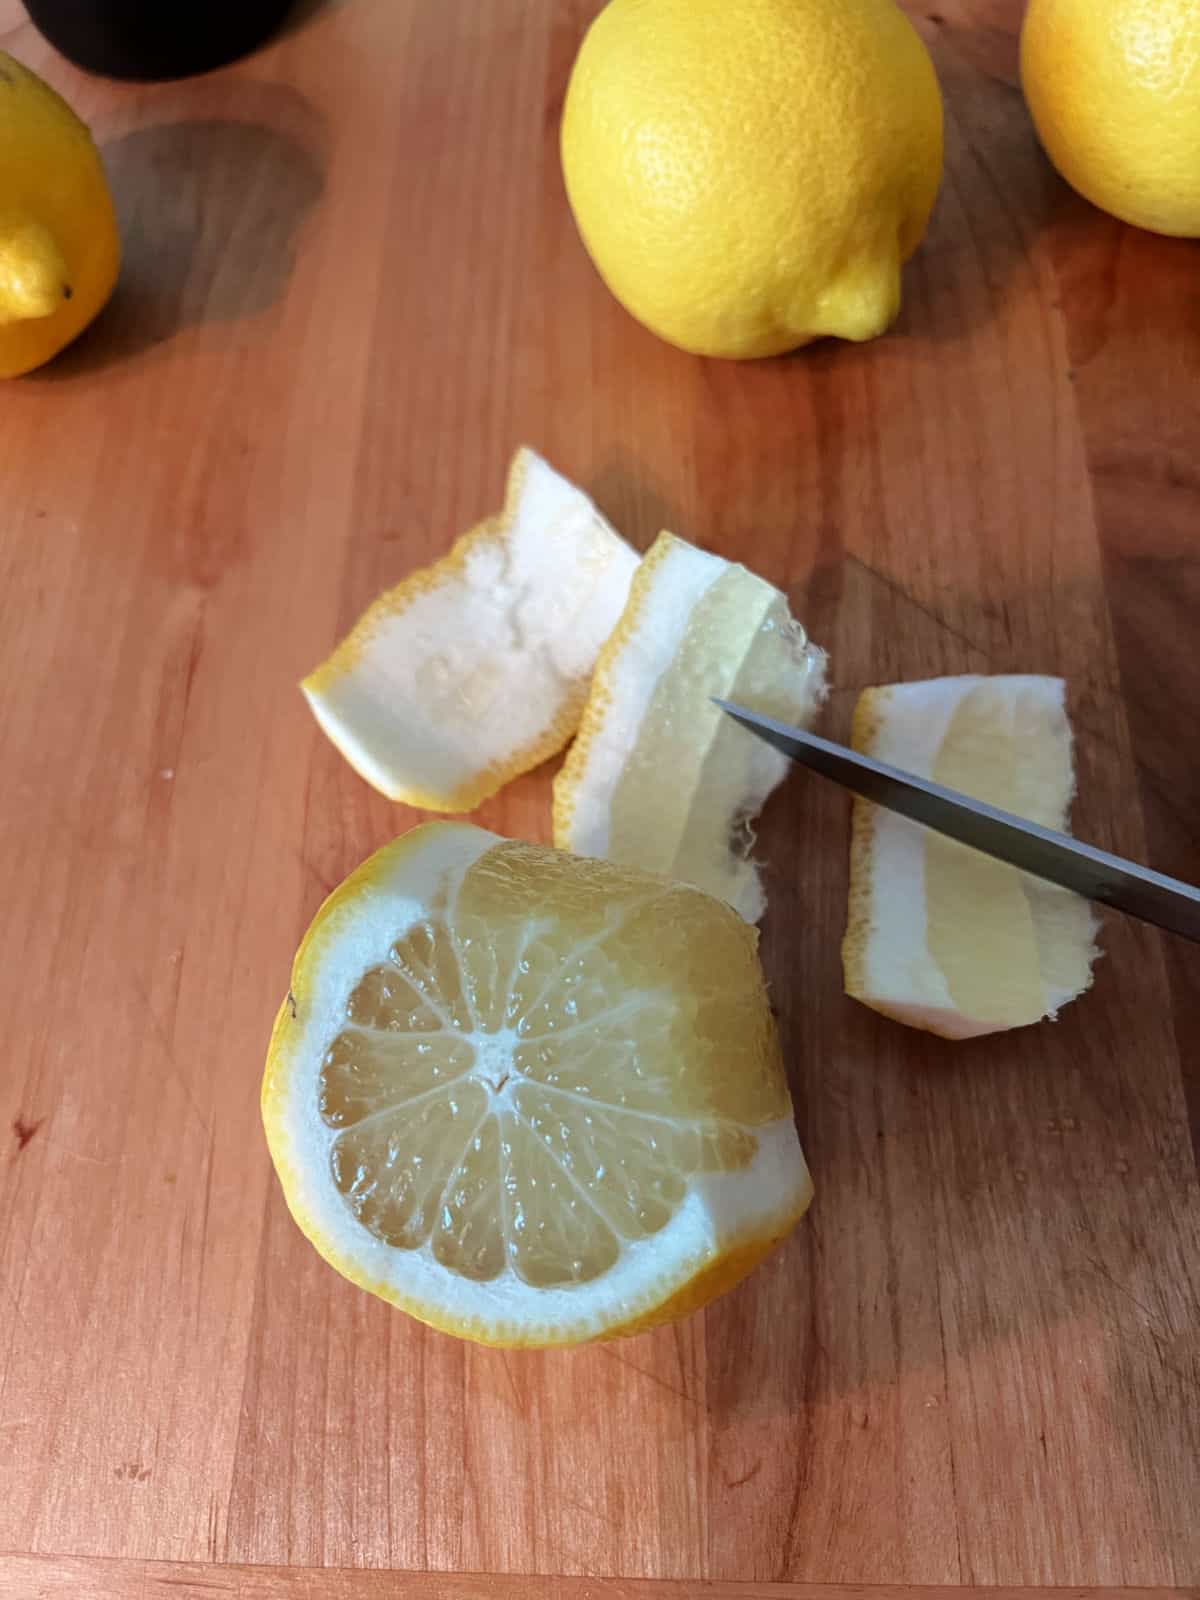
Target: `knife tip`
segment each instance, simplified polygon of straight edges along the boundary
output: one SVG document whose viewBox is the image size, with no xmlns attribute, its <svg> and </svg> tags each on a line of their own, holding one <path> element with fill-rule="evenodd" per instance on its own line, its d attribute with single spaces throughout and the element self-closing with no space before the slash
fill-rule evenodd
<svg viewBox="0 0 1200 1600">
<path fill-rule="evenodd" d="M 730 702 L 714 695 L 710 702 L 741 725 L 752 728 L 756 726 L 759 720 L 754 714 L 738 704 Z"/>
</svg>

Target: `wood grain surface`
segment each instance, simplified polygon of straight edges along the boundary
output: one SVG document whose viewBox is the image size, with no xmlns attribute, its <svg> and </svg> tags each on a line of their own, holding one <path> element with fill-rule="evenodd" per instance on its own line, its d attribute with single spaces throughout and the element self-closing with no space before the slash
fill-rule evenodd
<svg viewBox="0 0 1200 1600">
<path fill-rule="evenodd" d="M 344 1569 L 195 1564 L 66 1557 L 0 1556 L 0 1600 L 79 1600 L 214 1600 L 366 1600 L 521 1600 L 894 1600 L 895 1590 L 856 1586 L 738 1583 L 483 1575 L 403 1574 Z M 1031 1589 L 1027 1588 L 963 1588 L 956 1591 L 956 1600 L 1151 1600 L 1195 1600 L 1196 1590 L 1120 1588 Z M 945 1600 L 944 1589 L 910 1587 L 904 1600 Z"/>
<path fill-rule="evenodd" d="M 298 1236 L 271 1173 L 256 1109 L 262 1055 L 296 942 L 322 895 L 412 817 L 366 788 L 318 733 L 294 685 L 374 594 L 498 503 L 509 454 L 527 441 L 578 482 L 643 547 L 662 526 L 751 565 L 782 587 L 834 662 L 828 732 L 844 737 L 855 692 L 868 683 L 966 670 L 1064 673 L 1078 737 L 1080 834 L 1200 880 L 1200 246 L 1127 230 L 1072 196 L 1039 155 L 1015 80 L 1016 0 L 938 0 L 914 9 L 948 101 L 947 177 L 929 237 L 907 271 L 901 323 L 886 339 L 747 366 L 694 360 L 655 341 L 610 300 L 579 247 L 562 194 L 555 137 L 567 72 L 596 0 L 355 0 L 305 7 L 277 43 L 234 69 L 177 85 L 121 87 L 76 75 L 0 0 L 0 42 L 59 85 L 97 131 L 121 213 L 128 260 L 114 305 L 59 362 L 0 393 L 0 847 L 6 875 L 0 923 L 0 1520 L 0 1594 L 318 1596 L 808 1596 L 816 1591 L 554 1582 L 560 1576 L 868 1585 L 1183 1585 L 1200 1579 L 1200 1195 L 1191 1127 L 1200 1127 L 1200 951 L 1113 919 L 1093 992 L 1054 1024 L 960 1046 L 902 1029 L 843 997 L 838 957 L 846 887 L 847 803 L 797 774 L 762 827 L 772 902 L 763 940 L 818 1200 L 788 1245 L 735 1294 L 674 1330 L 580 1353 L 489 1354 L 428 1332 L 339 1280 Z M 481 813 L 499 832 L 546 837 L 549 773 L 518 782 Z M 546 1583 L 322 1575 L 324 1567 L 547 1575 Z"/>
</svg>

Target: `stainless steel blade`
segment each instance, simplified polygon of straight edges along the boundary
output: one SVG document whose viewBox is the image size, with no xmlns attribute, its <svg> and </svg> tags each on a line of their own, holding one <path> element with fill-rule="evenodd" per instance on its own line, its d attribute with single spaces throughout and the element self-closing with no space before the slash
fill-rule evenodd
<svg viewBox="0 0 1200 1600">
<path fill-rule="evenodd" d="M 800 729 L 719 699 L 714 702 L 741 725 L 799 763 L 879 805 L 1040 878 L 1200 943 L 1200 889 L 1019 817 Z"/>
</svg>

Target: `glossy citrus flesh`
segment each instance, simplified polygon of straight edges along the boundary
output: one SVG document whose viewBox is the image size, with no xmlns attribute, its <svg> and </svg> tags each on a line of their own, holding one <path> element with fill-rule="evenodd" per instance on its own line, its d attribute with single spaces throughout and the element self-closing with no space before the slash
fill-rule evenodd
<svg viewBox="0 0 1200 1600">
<path fill-rule="evenodd" d="M 347 1276 L 440 1327 L 492 1343 L 562 1343 L 624 1331 L 692 1307 L 698 1283 L 711 1293 L 747 1269 L 802 1213 L 810 1193 L 752 933 L 731 911 L 693 889 L 444 823 L 414 831 L 367 862 L 323 908 L 298 954 L 289 1001 L 281 1008 L 264 1083 L 264 1118 L 289 1203 L 302 1227 Z"/>
</svg>

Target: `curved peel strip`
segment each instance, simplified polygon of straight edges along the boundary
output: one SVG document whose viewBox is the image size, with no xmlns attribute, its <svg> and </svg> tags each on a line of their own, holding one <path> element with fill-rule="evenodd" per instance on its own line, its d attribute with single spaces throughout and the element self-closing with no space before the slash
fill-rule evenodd
<svg viewBox="0 0 1200 1600">
<path fill-rule="evenodd" d="M 622 620 L 601 654 L 578 736 L 554 785 L 554 840 L 558 847 L 641 867 L 699 887 L 729 903 L 748 921 L 758 921 L 766 906 L 757 868 L 747 857 L 753 819 L 790 767 L 787 758 L 733 723 L 712 704 L 713 697 L 727 698 L 791 723 L 809 725 L 825 692 L 825 656 L 789 616 L 785 597 L 769 583 L 740 567 L 663 532 L 637 571 Z"/>
<path fill-rule="evenodd" d="M 471 810 L 512 778 L 540 764 L 564 745 L 576 729 L 597 655 L 621 613 L 638 557 L 597 512 L 590 500 L 527 448 L 512 460 L 504 511 L 460 538 L 446 556 L 377 599 L 331 656 L 300 685 L 321 727 L 361 776 L 390 798 L 429 809 L 453 812 Z"/>
<path fill-rule="evenodd" d="M 807 1209 L 812 1187 L 798 1141 L 753 931 L 715 899 L 639 872 L 502 839 L 462 823 L 438 823 L 415 829 L 365 862 L 323 905 L 300 947 L 271 1041 L 261 1098 L 268 1143 L 293 1216 L 317 1249 L 346 1277 L 438 1328 L 489 1344 L 565 1344 L 636 1331 L 691 1311 L 744 1276 Z"/>
<path fill-rule="evenodd" d="M 846 993 L 898 1021 L 952 1038 L 965 1038 L 1030 1024 L 1050 1015 L 1090 987 L 1096 920 L 1089 902 L 858 798 L 854 803 L 849 915 L 842 951 Z M 951 677 L 864 690 L 856 706 L 851 740 L 855 749 L 1057 830 L 1066 829 L 1074 783 L 1063 681 L 1057 678 L 1017 675 Z"/>
</svg>

